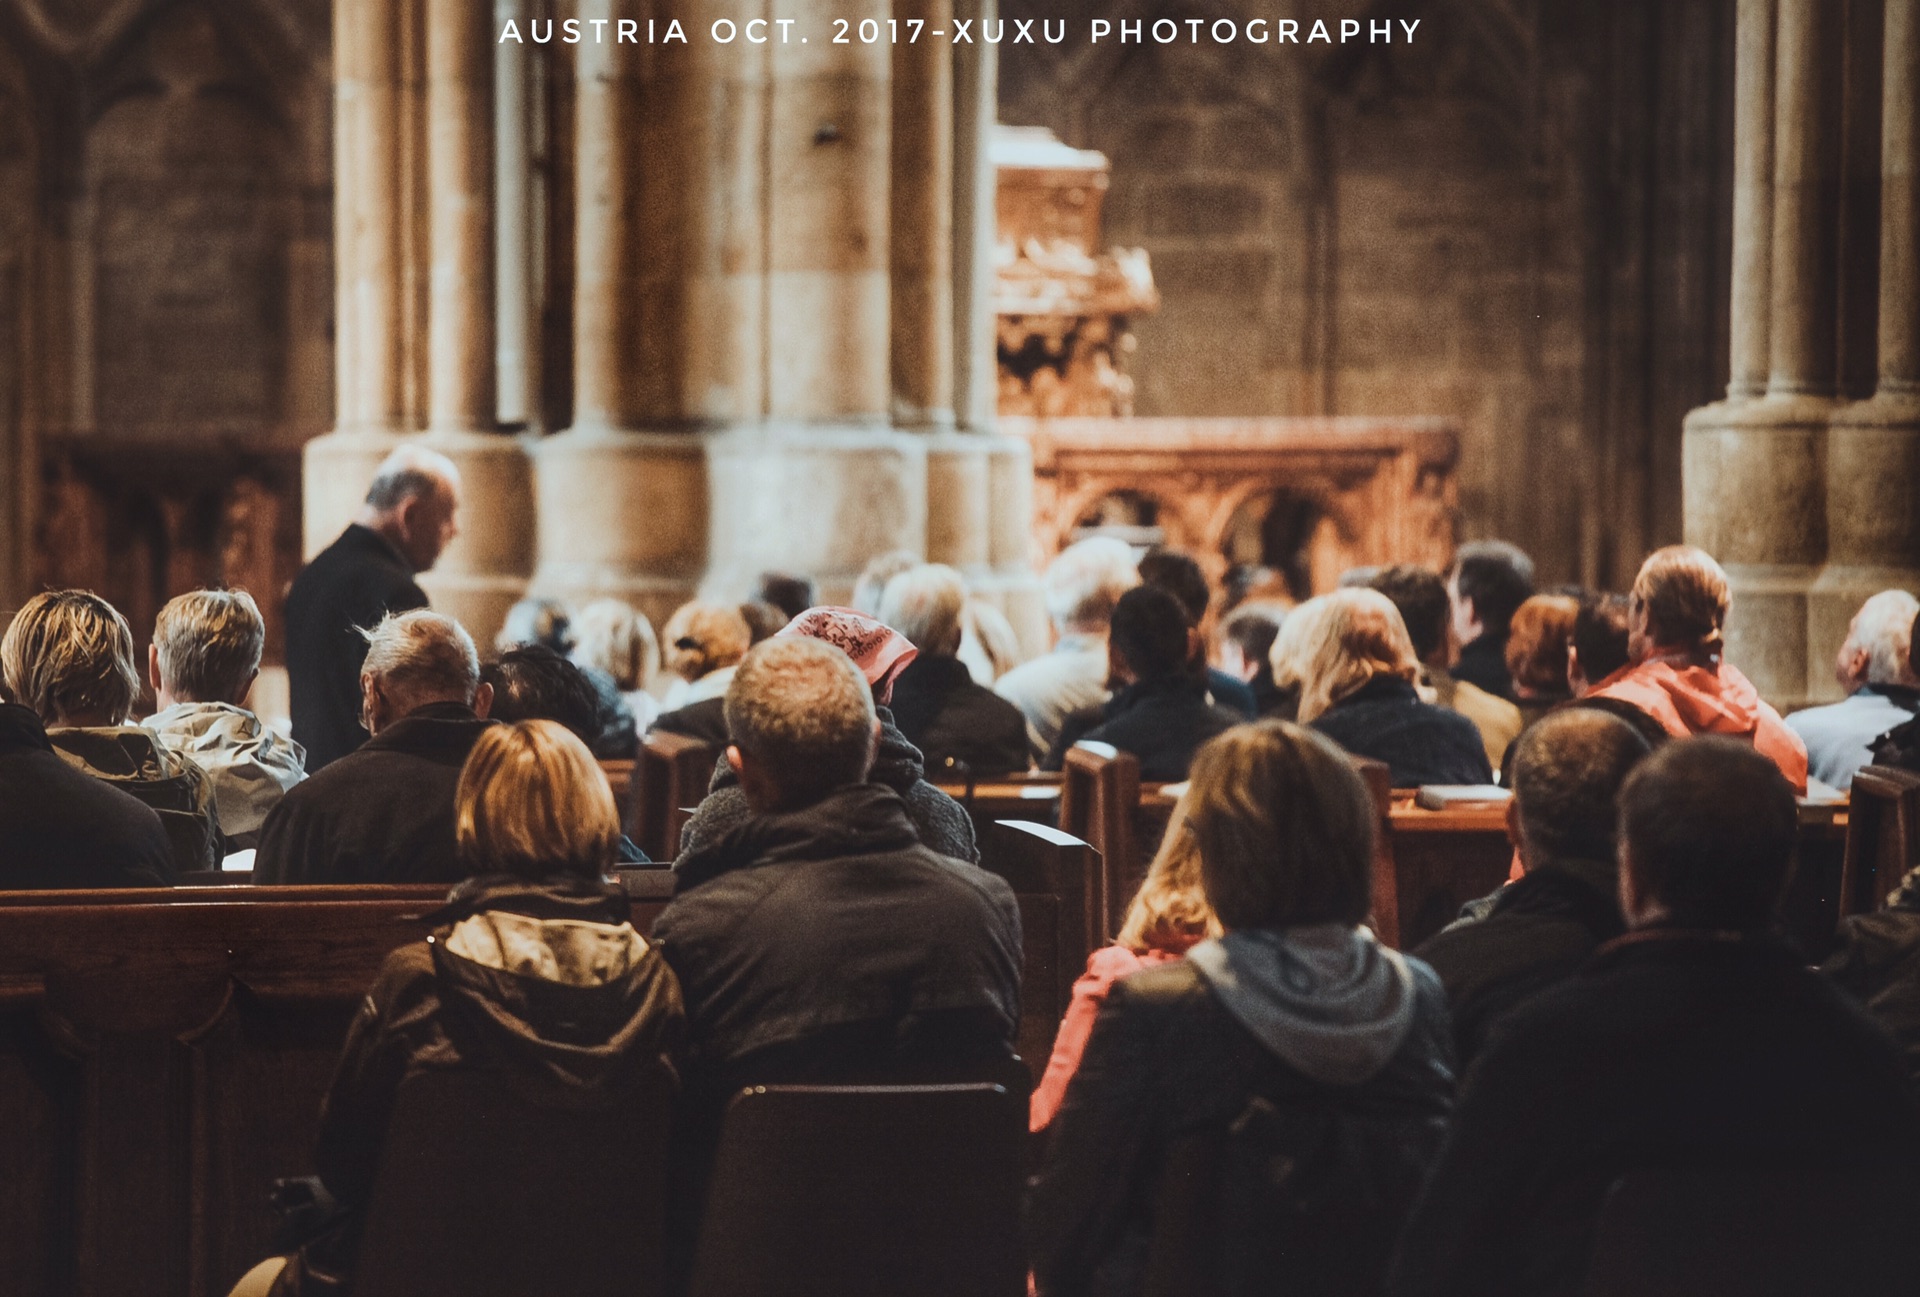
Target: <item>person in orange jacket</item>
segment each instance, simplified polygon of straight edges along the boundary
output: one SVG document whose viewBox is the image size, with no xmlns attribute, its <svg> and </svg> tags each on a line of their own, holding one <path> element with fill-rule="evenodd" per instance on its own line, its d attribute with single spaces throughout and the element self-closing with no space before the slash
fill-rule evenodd
<svg viewBox="0 0 1920 1297">
<path fill-rule="evenodd" d="M 1803 743 L 1739 670 L 1724 661 L 1723 627 L 1731 601 L 1726 573 L 1711 556 L 1694 546 L 1678 545 L 1660 549 L 1645 559 L 1631 590 L 1629 612 L 1629 665 L 1611 674 L 1590 692 L 1589 697 L 1612 697 L 1646 711 L 1675 738 L 1708 733 L 1744 739 L 1779 767 L 1798 795 L 1807 793 L 1808 757 Z"/>
</svg>

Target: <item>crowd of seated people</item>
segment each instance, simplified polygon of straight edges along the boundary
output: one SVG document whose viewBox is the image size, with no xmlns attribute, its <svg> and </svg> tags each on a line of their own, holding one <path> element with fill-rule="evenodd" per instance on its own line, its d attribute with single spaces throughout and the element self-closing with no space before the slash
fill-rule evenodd
<svg viewBox="0 0 1920 1297">
<path fill-rule="evenodd" d="M 1018 908 L 940 775 L 1058 767 L 1079 740 L 1133 753 L 1146 780 L 1187 783 L 1115 939 L 1088 959 L 1028 1108 L 1038 1159 L 1025 1217 L 1034 1288 L 1042 1297 L 1143 1291 L 1182 1193 L 1214 1206 L 1179 1217 L 1189 1289 L 1239 1295 L 1272 1289 L 1404 1294 L 1579 1293 L 1607 1185 L 1636 1165 L 1771 1160 L 1891 1177 L 1908 1194 L 1920 1158 L 1920 881 L 1841 925 L 1836 954 L 1815 971 L 1777 934 L 1807 775 L 1841 784 L 1868 760 L 1920 765 L 1914 598 L 1893 590 L 1860 608 L 1836 664 L 1846 701 L 1782 718 L 1724 656 L 1731 588 L 1710 555 L 1679 545 L 1649 556 L 1627 595 L 1534 593 L 1530 563 L 1510 546 L 1465 547 L 1449 573 L 1388 566 L 1306 601 L 1246 600 L 1207 633 L 1213 593 L 1196 558 L 1096 538 L 1062 552 L 1044 581 L 1057 647 L 1020 665 L 1004 624 L 952 568 L 888 558 L 840 608 L 802 578 L 770 573 L 743 603 L 697 600 L 674 613 L 661 640 L 677 690 L 655 692 L 652 625 L 628 605 L 528 602 L 486 662 L 464 627 L 426 607 L 369 608 L 355 648 L 311 655 L 354 670 L 355 714 L 323 764 L 246 708 L 266 637 L 258 608 L 243 592 L 194 591 L 160 612 L 143 682 L 131 627 L 108 603 L 79 590 L 36 595 L 0 637 L 0 886 L 162 886 L 251 846 L 257 883 L 421 883 L 452 887 L 431 939 L 392 955 L 351 1027 L 314 1159 L 331 1210 L 243 1291 L 286 1297 L 350 1285 L 363 1215 L 399 1082 L 425 1067 L 506 1069 L 541 1103 L 612 1104 L 649 1068 L 678 1077 L 673 1239 L 690 1246 L 726 1097 L 745 1085 L 1015 1080 L 1023 950 Z M 1396 787 L 1505 783 L 1518 875 L 1412 952 L 1389 949 L 1369 927 L 1377 814 L 1353 758 L 1384 762 Z M 707 739 L 722 755 L 673 861 L 673 898 L 649 934 L 636 931 L 611 870 L 634 862 L 600 759 L 650 726 Z M 458 485 L 431 459 L 390 464 L 331 564 L 417 574 L 450 532 Z M 511 1049 L 458 1024 L 509 1034 Z"/>
</svg>

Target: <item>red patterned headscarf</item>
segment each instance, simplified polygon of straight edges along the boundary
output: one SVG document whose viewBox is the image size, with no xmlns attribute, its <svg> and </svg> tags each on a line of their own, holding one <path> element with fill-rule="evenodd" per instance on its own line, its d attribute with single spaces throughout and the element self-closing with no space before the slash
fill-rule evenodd
<svg viewBox="0 0 1920 1297">
<path fill-rule="evenodd" d="M 865 675 L 877 702 L 883 705 L 889 701 L 894 677 L 917 657 L 919 651 L 908 639 L 878 620 L 848 608 L 827 606 L 812 608 L 790 621 L 775 637 L 804 636 L 826 642 L 846 653 Z"/>
</svg>

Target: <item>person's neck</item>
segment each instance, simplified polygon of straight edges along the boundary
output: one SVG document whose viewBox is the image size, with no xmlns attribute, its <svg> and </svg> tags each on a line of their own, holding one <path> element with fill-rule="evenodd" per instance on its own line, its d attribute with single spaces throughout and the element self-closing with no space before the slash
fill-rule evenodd
<svg viewBox="0 0 1920 1297">
<path fill-rule="evenodd" d="M 371 531 L 378 536 L 412 569 L 412 561 L 407 559 L 404 544 L 404 538 L 400 533 L 397 521 L 393 516 L 364 506 L 354 518 L 355 524 Z"/>
<path fill-rule="evenodd" d="M 124 719 L 103 710 L 61 714 L 50 728 L 59 729 L 102 728 L 113 728 L 124 724 Z"/>
</svg>

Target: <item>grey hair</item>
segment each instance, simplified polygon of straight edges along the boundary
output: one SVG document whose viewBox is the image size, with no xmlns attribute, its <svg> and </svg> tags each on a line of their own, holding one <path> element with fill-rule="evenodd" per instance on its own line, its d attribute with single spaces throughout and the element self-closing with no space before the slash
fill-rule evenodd
<svg viewBox="0 0 1920 1297">
<path fill-rule="evenodd" d="M 454 699 L 471 706 L 479 681 L 479 660 L 472 637 L 457 621 L 427 609 L 387 614 L 374 628 L 363 632 L 369 647 L 362 670 L 376 677 L 403 708 Z"/>
<path fill-rule="evenodd" d="M 965 582 L 958 571 L 944 564 L 921 564 L 896 576 L 885 586 L 876 617 L 908 639 L 926 655 L 950 657 L 957 653 L 962 637 L 967 598 Z"/>
<path fill-rule="evenodd" d="M 1846 652 L 1863 651 L 1869 656 L 1865 682 L 1874 685 L 1901 685 L 1914 683 L 1909 656 L 1915 617 L 1920 614 L 1920 601 L 1908 592 L 1896 589 L 1883 591 L 1867 599 L 1852 621 L 1846 642 Z"/>
<path fill-rule="evenodd" d="M 409 442 L 397 447 L 379 466 L 365 496 L 365 503 L 382 512 L 390 511 L 416 496 L 430 495 L 444 486 L 458 486 L 459 474 L 453 462 L 444 455 Z"/>
<path fill-rule="evenodd" d="M 254 598 L 244 590 L 205 590 L 179 595 L 166 604 L 156 618 L 154 637 L 162 683 L 177 700 L 198 702 L 225 701 L 244 692 L 260 664 L 265 644 L 265 624 Z"/>
<path fill-rule="evenodd" d="M 1057 556 L 1048 567 L 1043 580 L 1045 606 L 1055 626 L 1062 631 L 1105 631 L 1120 596 L 1141 582 L 1131 548 L 1113 537 L 1094 537 L 1075 543 Z"/>
<path fill-rule="evenodd" d="M 732 743 L 762 764 L 786 807 L 810 805 L 839 787 L 865 780 L 873 757 L 877 719 L 870 687 L 863 673 L 843 651 L 821 640 L 793 635 L 772 638 L 754 647 L 741 661 L 724 700 L 725 719 Z"/>
<path fill-rule="evenodd" d="M 885 588 L 893 578 L 921 563 L 919 557 L 909 550 L 894 550 L 876 557 L 867 564 L 856 581 L 849 606 L 865 615 L 877 617 L 879 605 Z"/>
<path fill-rule="evenodd" d="M 572 625 L 577 640 L 572 655 L 577 663 L 607 672 L 624 692 L 644 689 L 650 684 L 659 667 L 660 655 L 656 634 L 648 618 L 621 599 L 605 598 L 586 605 Z"/>
</svg>

